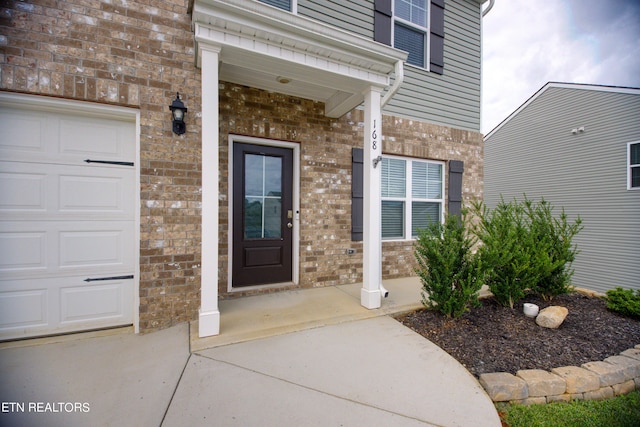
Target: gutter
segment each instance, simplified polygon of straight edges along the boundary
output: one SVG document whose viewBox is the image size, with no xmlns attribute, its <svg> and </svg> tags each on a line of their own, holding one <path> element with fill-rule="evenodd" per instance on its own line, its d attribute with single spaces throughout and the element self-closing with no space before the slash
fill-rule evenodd
<svg viewBox="0 0 640 427">
<path fill-rule="evenodd" d="M 396 94 L 404 80 L 404 65 L 403 67 L 404 62 L 402 60 L 398 60 L 395 64 L 395 79 L 393 84 L 388 91 L 384 96 L 381 101 L 381 107 L 382 109 L 395 94 Z"/>
<path fill-rule="evenodd" d="M 492 8 L 494 6 L 495 0 L 490 0 L 489 4 L 486 9 L 485 8 L 482 12 L 482 17 L 486 16 Z"/>
</svg>

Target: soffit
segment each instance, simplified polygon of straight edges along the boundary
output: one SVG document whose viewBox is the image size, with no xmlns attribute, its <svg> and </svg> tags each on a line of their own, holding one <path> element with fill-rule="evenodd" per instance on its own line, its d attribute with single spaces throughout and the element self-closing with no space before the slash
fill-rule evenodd
<svg viewBox="0 0 640 427">
<path fill-rule="evenodd" d="M 370 40 L 252 0 L 195 0 L 192 16 L 198 54 L 196 63 L 200 67 L 201 51 L 208 46 L 220 48 L 220 79 L 248 86 L 324 102 L 326 116 L 339 117 L 362 103 L 364 98 L 363 93 L 371 87 L 387 88 L 396 62 L 406 60 L 406 53 Z M 290 80 L 286 85 L 278 81 L 283 78 Z"/>
</svg>

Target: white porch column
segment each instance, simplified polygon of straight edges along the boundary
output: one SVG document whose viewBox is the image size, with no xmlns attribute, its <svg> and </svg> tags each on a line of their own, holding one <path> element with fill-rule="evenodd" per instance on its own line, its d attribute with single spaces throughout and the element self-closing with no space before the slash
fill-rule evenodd
<svg viewBox="0 0 640 427">
<path fill-rule="evenodd" d="M 201 49 L 202 108 L 202 199 L 201 216 L 202 220 L 201 253 L 201 306 L 199 312 L 199 337 L 205 337 L 219 334 L 220 328 L 220 313 L 218 307 L 218 256 L 219 222 L 218 207 L 219 191 L 218 187 L 219 165 L 219 60 L 220 50 L 208 46 Z"/>
<path fill-rule="evenodd" d="M 382 140 L 381 135 L 382 124 L 381 107 L 381 89 L 372 87 L 364 93 L 365 98 L 364 143 L 363 170 L 364 174 L 363 209 L 363 287 L 361 291 L 361 305 L 369 309 L 379 308 L 381 304 L 381 294 L 380 287 L 382 283 L 381 264 L 381 171 Z"/>
</svg>

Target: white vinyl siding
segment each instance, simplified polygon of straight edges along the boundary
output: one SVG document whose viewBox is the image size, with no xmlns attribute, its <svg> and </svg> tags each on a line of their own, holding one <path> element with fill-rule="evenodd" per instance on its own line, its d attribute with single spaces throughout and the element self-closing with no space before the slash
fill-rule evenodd
<svg viewBox="0 0 640 427">
<path fill-rule="evenodd" d="M 398 92 L 384 108 L 384 113 L 462 129 L 480 132 L 481 54 L 481 20 L 480 5 L 474 1 L 447 0 L 445 9 L 444 74 L 438 75 L 423 68 L 412 66 L 406 66 L 404 82 Z"/>
<path fill-rule="evenodd" d="M 381 210 L 382 216 L 382 235 L 383 239 L 403 240 L 417 237 L 419 230 L 425 228 L 433 222 L 442 222 L 444 203 L 444 184 L 443 175 L 444 167 L 442 163 L 429 161 L 405 159 L 393 157 L 384 157 L 382 163 L 382 188 L 381 192 L 382 202 Z"/>
<path fill-rule="evenodd" d="M 444 75 L 439 75 L 429 72 L 425 67 L 405 66 L 405 77 L 400 89 L 384 108 L 384 113 L 451 127 L 480 132 L 481 52 L 481 5 L 474 0 L 447 0 L 445 10 Z M 373 1 L 357 0 L 346 2 L 335 0 L 298 0 L 297 9 L 299 14 L 370 39 L 374 38 L 374 22 Z"/>
</svg>

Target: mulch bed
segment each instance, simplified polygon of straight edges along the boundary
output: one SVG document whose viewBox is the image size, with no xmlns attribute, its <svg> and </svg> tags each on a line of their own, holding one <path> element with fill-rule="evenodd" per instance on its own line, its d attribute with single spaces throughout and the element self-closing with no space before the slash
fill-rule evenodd
<svg viewBox="0 0 640 427">
<path fill-rule="evenodd" d="M 605 301 L 596 297 L 591 297 L 578 293 L 558 296 L 551 301 L 545 301 L 538 297 L 527 297 L 512 309 L 500 306 L 493 298 L 481 299 L 481 307 L 473 308 L 459 319 L 448 319 L 436 311 L 424 309 L 395 317 L 396 319 L 443 349 L 460 362 L 475 376 L 485 373 L 498 372 L 508 372 L 513 374 L 522 369 L 539 369 L 550 370 L 555 367 L 578 366 L 586 362 L 602 360 L 640 344 L 640 321 L 620 315 L 607 309 Z M 534 319 L 526 317 L 522 311 L 522 305 L 525 301 L 540 305 L 540 310 L 551 305 L 567 306 L 569 313 L 563 324 L 557 329 L 549 329 L 538 326 Z"/>
</svg>

